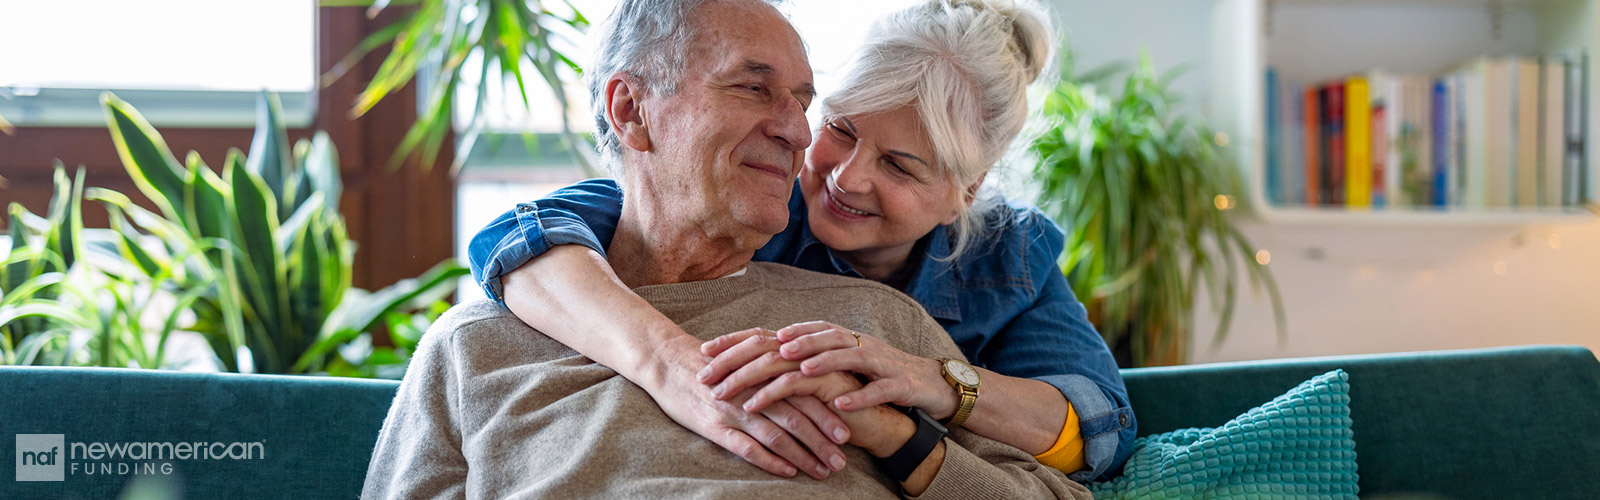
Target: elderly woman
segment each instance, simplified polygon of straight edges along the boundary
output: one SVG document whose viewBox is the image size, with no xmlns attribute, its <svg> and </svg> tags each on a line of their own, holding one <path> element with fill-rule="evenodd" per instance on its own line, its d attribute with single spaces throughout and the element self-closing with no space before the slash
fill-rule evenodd
<svg viewBox="0 0 1600 500">
<path fill-rule="evenodd" d="M 905 292 L 937 320 L 970 361 L 915 357 L 863 333 L 820 322 L 796 324 L 775 332 L 756 330 L 731 333 L 701 345 L 698 353 L 675 352 L 670 342 L 652 350 L 628 349 L 637 343 L 613 342 L 615 352 L 582 352 L 600 362 L 646 366 L 653 359 L 677 356 L 710 358 L 699 373 L 642 370 L 637 380 L 677 421 L 773 473 L 840 470 L 850 430 L 836 416 L 795 405 L 807 418 L 777 418 L 772 408 L 808 394 L 804 378 L 848 371 L 868 382 L 862 389 L 829 400 L 829 407 L 845 413 L 887 403 L 918 408 L 948 424 L 1017 447 L 1080 482 L 1115 474 L 1129 453 L 1136 428 L 1118 368 L 1055 264 L 1063 246 L 1063 233 L 1036 209 L 1010 205 L 979 188 L 1027 121 L 1026 86 L 1039 77 L 1050 58 L 1052 42 L 1047 19 L 1037 8 L 1004 0 L 933 0 L 887 16 L 876 23 L 840 89 L 823 100 L 823 117 L 791 198 L 789 226 L 755 254 L 754 259 L 878 281 Z M 687 335 L 628 289 L 628 278 L 615 276 L 602 259 L 620 215 L 622 192 L 612 180 L 581 182 L 501 216 L 472 239 L 470 257 L 474 275 L 487 292 L 528 324 L 560 340 L 563 335 L 618 339 L 641 335 Z M 722 434 L 743 431 L 767 448 L 751 450 Z M 601 60 L 598 75 L 613 71 Z M 726 403 L 741 394 L 742 407 Z M 610 132 L 600 130 L 602 149 Z"/>
</svg>

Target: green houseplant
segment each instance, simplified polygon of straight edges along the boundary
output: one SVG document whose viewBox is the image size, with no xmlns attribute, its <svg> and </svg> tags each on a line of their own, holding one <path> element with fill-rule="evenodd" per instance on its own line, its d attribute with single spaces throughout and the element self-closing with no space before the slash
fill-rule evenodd
<svg viewBox="0 0 1600 500">
<path fill-rule="evenodd" d="M 115 145 L 134 184 L 158 209 L 148 211 L 117 191 L 83 187 L 82 174 L 71 184 L 58 166 L 57 195 L 46 223 L 25 223 L 39 218 L 13 204 L 13 239 L 0 304 L 0 347 L 8 347 L 7 362 L 23 364 L 87 364 L 165 368 L 165 344 L 174 330 L 196 332 L 206 340 L 222 370 L 267 373 L 325 373 L 354 376 L 399 375 L 419 331 L 441 311 L 440 301 L 467 270 L 448 260 L 422 276 L 370 294 L 350 285 L 350 271 L 355 249 L 336 210 L 341 189 L 336 155 L 324 134 L 289 149 L 274 95 L 261 94 L 258 126 L 249 155 L 230 150 L 219 175 L 192 152 L 181 165 L 155 130 L 128 104 L 107 93 L 102 99 Z M 84 230 L 77 215 L 82 200 L 102 203 L 110 214 L 110 229 Z M 397 337 L 394 347 L 372 348 L 371 336 L 386 326 Z M 159 322 L 146 317 L 148 308 L 163 311 Z M 73 332 L 83 333 L 88 342 L 71 342 Z M 80 353 L 77 344 L 101 347 Z"/>
<path fill-rule="evenodd" d="M 580 76 L 583 70 L 552 41 L 562 35 L 551 29 L 561 25 L 582 33 L 590 23 L 569 0 L 559 0 L 569 14 L 552 11 L 539 0 L 319 0 L 321 7 L 366 6 L 368 17 L 374 17 L 391 5 L 413 5 L 395 22 L 370 35 L 323 77 L 325 82 L 340 77 L 361 58 L 387 43 L 391 50 L 356 101 L 352 113 L 358 117 L 415 78 L 427 86 L 422 95 L 426 103 L 391 160 L 392 167 L 409 155 L 416 155 L 427 169 L 435 162 L 444 140 L 453 126 L 453 108 L 457 90 L 466 75 L 475 73 L 478 84 L 471 122 L 462 133 L 456 167 L 485 129 L 483 109 L 491 82 L 512 80 L 524 106 L 532 106 L 524 86 L 528 79 L 538 78 L 555 94 L 563 121 L 562 137 L 574 154 L 574 158 L 587 170 L 593 168 L 574 146 L 579 141 L 566 121 L 568 106 L 564 90 L 562 73 L 567 71 Z M 531 148 L 539 143 L 526 133 L 523 142 Z M 525 62 L 533 74 L 525 74 Z"/>
<path fill-rule="evenodd" d="M 1217 343 L 1223 340 L 1232 318 L 1238 267 L 1243 266 L 1251 285 L 1268 289 L 1281 339 L 1286 330 L 1282 302 L 1270 271 L 1256 262 L 1256 250 L 1228 218 L 1242 191 L 1239 173 L 1206 126 L 1177 110 L 1178 100 L 1167 86 L 1176 73 L 1157 76 L 1147 56 L 1121 82 L 1120 93 L 1110 93 L 1114 76 L 1125 72 L 1117 65 L 1074 76 L 1069 55 L 1062 66 L 1062 78 L 1044 100 L 1044 112 L 1053 124 L 1029 146 L 1040 161 L 1033 175 L 1042 187 L 1040 206 L 1069 232 L 1062 264 L 1075 293 L 1088 304 L 1094 322 L 1113 348 L 1126 341 L 1135 366 L 1177 364 L 1186 360 L 1196 291 L 1205 286 L 1219 315 Z"/>
</svg>

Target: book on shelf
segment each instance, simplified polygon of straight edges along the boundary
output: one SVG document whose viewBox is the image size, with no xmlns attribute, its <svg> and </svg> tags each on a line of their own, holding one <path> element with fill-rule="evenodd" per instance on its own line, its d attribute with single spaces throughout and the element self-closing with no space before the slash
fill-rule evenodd
<svg viewBox="0 0 1600 500">
<path fill-rule="evenodd" d="M 1371 206 L 1380 208 L 1386 206 L 1388 202 L 1387 192 L 1390 145 L 1392 134 L 1390 127 L 1390 105 L 1398 100 L 1393 95 L 1391 87 L 1396 83 L 1390 78 L 1385 78 L 1381 75 L 1375 75 L 1368 78 L 1371 96 L 1370 109 L 1370 152 L 1371 156 L 1370 165 L 1371 174 L 1370 199 Z"/>
<path fill-rule="evenodd" d="M 1264 189 L 1271 204 L 1363 208 L 1416 207 L 1531 208 L 1582 204 L 1587 180 L 1586 54 L 1578 53 L 1536 57 L 1478 57 L 1439 75 L 1412 74 L 1377 70 L 1330 80 L 1305 82 L 1271 69 L 1266 73 Z"/>
<path fill-rule="evenodd" d="M 1565 71 L 1564 99 L 1565 105 L 1564 122 L 1566 133 L 1562 178 L 1562 202 L 1566 205 L 1575 205 L 1586 202 L 1585 190 L 1588 182 L 1587 175 L 1588 168 L 1586 151 L 1585 136 L 1588 125 L 1587 111 L 1589 102 L 1588 87 L 1588 61 L 1587 54 L 1576 54 L 1561 57 Z"/>
<path fill-rule="evenodd" d="M 1344 205 L 1346 192 L 1346 157 L 1345 82 L 1336 81 L 1328 86 L 1328 97 L 1325 118 L 1328 122 L 1327 170 L 1329 174 L 1325 179 L 1324 187 L 1326 204 Z"/>
<path fill-rule="evenodd" d="M 1281 196 L 1286 204 L 1305 204 L 1305 191 L 1306 185 L 1304 168 L 1299 163 L 1304 157 L 1304 104 L 1304 86 L 1300 81 L 1283 79 L 1280 83 L 1279 98 L 1279 110 L 1282 127 L 1279 131 L 1281 180 Z"/>
<path fill-rule="evenodd" d="M 1514 131 L 1512 145 L 1512 186 L 1510 200 L 1512 205 L 1522 207 L 1537 207 L 1540 190 L 1538 183 L 1540 166 L 1539 161 L 1541 112 L 1540 105 L 1540 93 L 1542 88 L 1540 63 L 1535 59 L 1518 59 L 1513 61 L 1511 75 L 1514 98 L 1512 102 L 1512 127 Z"/>
<path fill-rule="evenodd" d="M 1561 206 L 1562 172 L 1566 135 L 1564 128 L 1565 109 L 1564 92 L 1566 67 L 1562 61 L 1553 57 L 1540 58 L 1539 71 L 1540 82 L 1538 99 L 1539 113 L 1537 168 L 1538 198 L 1534 205 L 1543 206 Z"/>
<path fill-rule="evenodd" d="M 1320 191 L 1322 166 L 1321 151 L 1325 146 L 1322 141 L 1321 126 L 1321 99 L 1322 93 L 1316 85 L 1307 85 L 1302 92 L 1302 112 L 1301 119 L 1303 175 L 1305 181 L 1303 198 L 1301 202 L 1308 206 L 1316 206 L 1322 203 Z"/>
<path fill-rule="evenodd" d="M 1266 166 L 1264 187 L 1267 198 L 1271 203 L 1282 204 L 1287 201 L 1283 196 L 1282 165 L 1283 150 L 1281 137 L 1283 126 L 1283 118 L 1281 112 L 1280 86 L 1275 71 L 1269 68 L 1266 72 L 1264 80 L 1264 88 L 1266 95 L 1264 110 L 1266 123 L 1265 132 L 1265 160 Z"/>
<path fill-rule="evenodd" d="M 1370 124 L 1372 113 L 1372 102 L 1367 79 L 1360 77 L 1354 77 L 1347 80 L 1344 85 L 1345 116 L 1344 120 L 1345 170 L 1345 205 L 1352 207 L 1366 207 L 1370 205 L 1372 165 Z"/>
</svg>

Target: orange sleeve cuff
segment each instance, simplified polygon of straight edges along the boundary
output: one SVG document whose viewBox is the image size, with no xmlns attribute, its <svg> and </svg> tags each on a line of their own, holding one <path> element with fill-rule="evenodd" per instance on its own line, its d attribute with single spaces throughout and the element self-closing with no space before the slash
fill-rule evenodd
<svg viewBox="0 0 1600 500">
<path fill-rule="evenodd" d="M 1081 432 L 1079 418 L 1071 404 L 1069 402 L 1066 420 L 1064 427 L 1053 447 L 1047 451 L 1034 457 L 1042 464 L 1069 473 L 1075 472 L 1086 468 L 1087 464 Z"/>
</svg>

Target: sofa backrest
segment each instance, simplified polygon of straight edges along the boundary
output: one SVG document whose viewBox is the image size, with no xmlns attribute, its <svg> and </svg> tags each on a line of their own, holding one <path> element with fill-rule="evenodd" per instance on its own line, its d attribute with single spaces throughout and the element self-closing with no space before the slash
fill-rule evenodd
<svg viewBox="0 0 1600 500">
<path fill-rule="evenodd" d="M 1424 492 L 1454 498 L 1600 498 L 1600 364 L 1589 350 L 1575 347 L 1527 347 L 1500 349 L 1266 361 L 1123 370 L 1142 435 L 1184 428 L 1217 426 L 1316 375 L 1341 367 L 1350 374 L 1351 402 L 1362 496 Z M 223 456 L 259 442 L 263 458 L 171 459 L 176 474 L 141 474 L 144 461 L 125 458 L 63 461 L 80 465 L 58 482 L 15 482 L 16 458 L 0 459 L 0 498 L 115 498 L 131 480 L 172 480 L 184 498 L 358 498 L 375 439 L 399 384 L 393 381 L 85 368 L 0 367 L 0 444 L 0 450 L 15 450 L 15 434 L 62 435 L 65 445 L 148 443 L 244 443 L 241 447 L 221 449 Z"/>
<path fill-rule="evenodd" d="M 398 382 L 318 377 L 272 376 L 119 369 L 16 367 L 0 367 L 0 449 L 11 451 L 0 462 L 0 498 L 115 498 L 131 480 L 148 481 L 144 487 L 155 487 L 166 481 L 178 487 L 181 498 L 200 499 L 222 498 L 357 499 L 376 438 L 398 387 Z M 109 458 L 109 451 L 99 460 L 74 460 L 62 455 L 65 476 L 61 482 L 15 482 L 16 456 L 14 434 L 61 435 L 67 448 L 83 442 L 80 455 L 86 455 L 97 442 L 108 447 L 128 443 L 158 443 L 154 446 L 124 446 L 120 459 Z M 190 451 L 189 459 L 149 461 L 131 458 L 166 452 L 158 449 L 164 443 L 202 443 L 203 451 Z M 175 474 L 163 474 L 160 463 L 172 463 Z M 195 458 L 212 451 L 221 458 Z"/>
<path fill-rule="evenodd" d="M 1302 381 L 1339 367 L 1349 373 L 1351 412 L 1362 496 L 1423 493 L 1458 499 L 1497 498 L 1600 499 L 1600 363 L 1587 348 L 1564 346 L 1534 346 L 1511 348 L 1264 361 L 1123 370 L 1141 436 L 1192 427 L 1214 427 L 1289 390 Z"/>
</svg>

